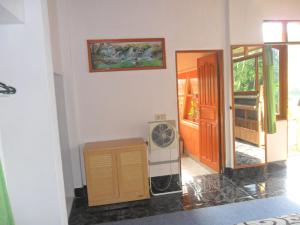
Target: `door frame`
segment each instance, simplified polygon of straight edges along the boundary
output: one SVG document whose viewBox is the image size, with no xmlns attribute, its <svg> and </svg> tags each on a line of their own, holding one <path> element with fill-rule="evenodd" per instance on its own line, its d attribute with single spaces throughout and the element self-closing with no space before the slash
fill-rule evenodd
<svg viewBox="0 0 300 225">
<path fill-rule="evenodd" d="M 267 150 L 268 152 L 267 145 L 267 136 L 266 127 L 264 128 L 265 136 L 264 134 L 265 140 L 265 163 L 261 163 L 252 165 L 247 165 L 237 166 L 236 157 L 235 130 L 235 113 L 234 92 L 234 81 L 233 66 L 234 62 L 232 53 L 234 48 L 244 46 L 242 47 L 257 46 L 262 47 L 263 51 L 262 53 L 263 61 L 265 57 L 264 44 L 242 44 L 240 45 L 231 45 L 230 50 L 230 67 L 231 73 L 230 77 L 231 81 L 231 103 L 230 108 L 232 112 L 232 136 L 233 156 L 233 169 L 240 169 L 247 168 L 262 167 L 266 165 L 268 161 L 267 158 Z M 264 100 L 265 113 L 267 111 L 266 100 Z M 264 87 L 264 99 L 266 99 L 266 91 Z M 264 118 L 264 122 L 266 125 L 267 120 L 266 115 Z M 265 66 L 263 66 L 263 74 L 265 74 Z M 266 82 L 265 80 L 265 76 L 263 76 L 264 83 Z"/>
<path fill-rule="evenodd" d="M 216 172 L 222 173 L 224 172 L 226 165 L 226 157 L 225 134 L 225 117 L 224 86 L 224 50 L 222 49 L 213 49 L 211 50 L 176 50 L 175 53 L 176 78 L 176 92 L 177 112 L 177 116 L 178 130 L 180 133 L 180 125 L 179 127 L 180 121 L 179 109 L 178 94 L 178 61 L 177 54 L 180 53 L 214 53 L 217 55 L 218 73 L 218 83 L 219 89 L 218 87 L 219 107 L 218 115 L 219 123 L 219 132 L 220 136 L 219 145 L 219 157 L 220 169 Z M 180 165 L 180 171 L 181 169 L 181 163 Z"/>
</svg>

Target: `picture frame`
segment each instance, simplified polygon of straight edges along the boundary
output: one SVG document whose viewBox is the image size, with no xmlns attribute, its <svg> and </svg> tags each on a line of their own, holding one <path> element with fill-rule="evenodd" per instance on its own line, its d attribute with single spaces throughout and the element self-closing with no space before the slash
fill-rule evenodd
<svg viewBox="0 0 300 225">
<path fill-rule="evenodd" d="M 136 39 L 109 39 L 87 40 L 88 55 L 89 63 L 89 72 L 106 72 L 117 71 L 140 70 L 162 69 L 166 69 L 165 38 L 138 38 Z"/>
</svg>

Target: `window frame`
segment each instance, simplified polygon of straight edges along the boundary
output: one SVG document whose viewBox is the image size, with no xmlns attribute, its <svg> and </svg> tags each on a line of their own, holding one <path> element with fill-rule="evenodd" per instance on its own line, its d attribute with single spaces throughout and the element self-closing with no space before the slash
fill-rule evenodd
<svg viewBox="0 0 300 225">
<path fill-rule="evenodd" d="M 199 118 L 198 119 L 196 118 L 190 119 L 188 114 L 189 114 L 190 109 L 193 98 L 199 98 L 199 93 L 192 93 L 192 88 L 191 79 L 198 79 L 198 83 L 199 81 L 197 69 L 192 71 L 187 72 L 179 74 L 178 73 L 177 81 L 178 83 L 178 80 L 185 80 L 184 90 L 184 94 L 183 94 L 180 96 L 179 95 L 177 96 L 178 100 L 177 100 L 179 103 L 179 97 L 184 97 L 183 98 L 183 103 L 181 111 L 178 109 L 180 113 L 179 114 L 179 118 L 184 121 L 193 124 L 199 124 Z M 199 117 L 199 112 L 198 111 L 198 115 Z"/>
<path fill-rule="evenodd" d="M 254 59 L 255 61 L 255 90 L 243 91 L 233 91 L 234 94 L 243 95 L 247 95 L 253 93 L 258 93 L 259 89 L 259 82 L 258 65 L 258 59 L 259 57 L 263 57 L 263 52 L 259 53 L 257 53 L 250 55 L 246 55 L 242 57 L 237 58 L 232 60 L 232 65 L 233 67 L 235 62 L 236 63 L 251 59 Z M 245 47 L 247 47 L 246 45 Z"/>
<path fill-rule="evenodd" d="M 300 23 L 300 20 L 264 20 L 263 23 L 281 23 L 282 25 L 282 41 L 278 42 L 265 42 L 263 43 L 268 45 L 271 44 L 300 44 L 300 40 L 298 41 L 288 41 L 288 32 L 287 27 L 288 23 L 291 23 L 296 22 Z"/>
<path fill-rule="evenodd" d="M 275 48 L 279 49 L 280 53 L 280 76 L 279 80 L 280 84 L 279 93 L 280 104 L 279 108 L 280 112 L 276 116 L 278 121 L 283 120 L 287 120 L 288 104 L 288 45 L 292 45 L 295 44 L 299 45 L 300 44 L 300 40 L 298 41 L 288 41 L 288 28 L 287 30 L 288 23 L 296 22 L 300 23 L 300 20 L 264 20 L 263 23 L 273 22 L 282 23 L 282 41 L 280 42 L 265 42 L 264 45 L 269 45 L 273 48 Z"/>
<path fill-rule="evenodd" d="M 276 114 L 276 120 L 279 121 L 283 120 L 287 120 L 288 104 L 287 98 L 288 96 L 287 90 L 288 92 L 287 65 L 287 45 L 283 45 L 278 43 L 274 44 L 267 43 L 262 45 L 256 44 L 256 46 L 261 46 L 263 49 L 266 46 L 272 46 L 270 47 L 279 49 L 280 53 L 280 57 L 279 61 L 280 65 L 279 78 L 280 85 L 279 90 L 279 113 Z M 231 60 L 232 74 L 233 72 L 233 64 L 236 62 L 242 61 L 246 59 L 253 58 L 257 58 L 256 60 L 258 61 L 258 57 L 261 56 L 264 58 L 264 49 L 263 50 L 263 52 L 251 55 L 246 55 L 246 56 L 234 59 Z M 257 90 L 253 91 L 238 92 L 234 92 L 234 90 L 232 90 L 233 94 L 242 94 L 246 95 L 250 94 L 257 93 Z M 250 46 L 254 46 L 255 44 L 252 45 L 232 45 L 231 48 L 232 49 L 236 48 L 234 47 L 239 47 L 243 46 L 246 47 Z M 265 73 L 265 68 L 263 68 L 263 73 Z M 231 49 L 231 58 L 233 57 Z M 258 77 L 258 70 L 256 74 Z M 258 68 L 258 62 L 256 64 Z M 260 79 L 256 79 L 257 81 Z M 257 85 L 256 83 L 256 87 L 258 87 Z M 234 88 L 234 86 L 231 87 Z"/>
<path fill-rule="evenodd" d="M 287 85 L 288 85 L 287 72 L 287 45 L 271 45 L 272 48 L 275 48 L 279 50 L 279 85 L 280 83 L 279 90 L 279 113 L 275 115 L 278 121 L 283 120 L 287 120 L 288 103 L 287 99 L 288 95 L 287 90 L 288 90 Z"/>
</svg>

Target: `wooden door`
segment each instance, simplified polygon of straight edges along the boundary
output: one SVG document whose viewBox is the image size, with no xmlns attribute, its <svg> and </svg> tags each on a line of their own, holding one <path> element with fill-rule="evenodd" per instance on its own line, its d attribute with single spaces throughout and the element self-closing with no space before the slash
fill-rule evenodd
<svg viewBox="0 0 300 225">
<path fill-rule="evenodd" d="M 116 155 L 112 151 L 108 150 L 103 150 L 99 151 L 92 149 L 94 150 L 88 150 L 84 152 L 85 156 L 85 164 L 87 183 L 88 192 L 89 206 L 92 206 L 100 204 L 106 204 L 110 203 L 117 202 L 119 198 L 118 184 L 117 175 L 117 168 Z"/>
<path fill-rule="evenodd" d="M 147 155 L 145 147 L 141 146 L 137 148 L 131 148 L 119 150 L 117 157 L 118 171 L 118 179 L 119 185 L 120 201 L 128 201 L 133 200 L 144 199 L 149 197 L 148 171 L 147 164 Z"/>
<path fill-rule="evenodd" d="M 200 146 L 199 160 L 211 168 L 217 171 L 220 171 L 220 140 L 219 117 L 219 94 L 218 75 L 218 71 L 217 54 L 212 54 L 210 55 L 199 58 L 197 63 L 199 79 L 199 86 L 200 84 L 199 93 L 199 124 Z"/>
</svg>

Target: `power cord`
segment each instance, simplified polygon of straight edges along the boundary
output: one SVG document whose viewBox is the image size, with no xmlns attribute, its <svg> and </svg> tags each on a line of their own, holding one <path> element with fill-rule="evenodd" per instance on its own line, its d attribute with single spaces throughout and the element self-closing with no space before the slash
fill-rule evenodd
<svg viewBox="0 0 300 225">
<path fill-rule="evenodd" d="M 165 192 L 164 191 L 168 190 L 171 185 L 173 176 L 172 169 L 172 167 L 171 162 L 169 165 L 169 170 L 171 175 L 169 177 L 169 181 L 167 182 L 167 186 L 165 188 L 161 188 L 157 187 L 158 186 L 154 184 L 156 183 L 152 180 L 151 181 L 151 177 L 150 176 L 151 187 L 152 187 L 152 185 L 157 191 L 161 192 Z M 169 149 L 170 162 L 171 161 L 172 159 L 172 149 Z M 153 195 L 153 192 L 152 188 L 151 188 L 151 192 Z"/>
</svg>

